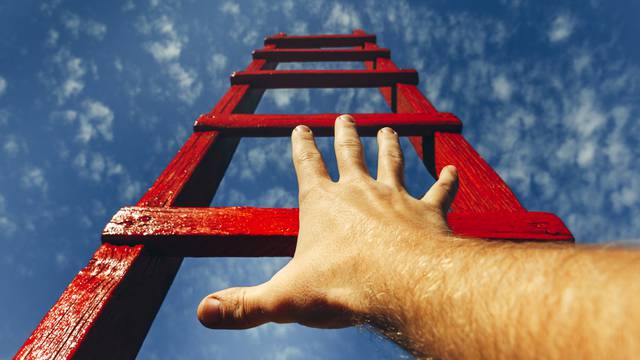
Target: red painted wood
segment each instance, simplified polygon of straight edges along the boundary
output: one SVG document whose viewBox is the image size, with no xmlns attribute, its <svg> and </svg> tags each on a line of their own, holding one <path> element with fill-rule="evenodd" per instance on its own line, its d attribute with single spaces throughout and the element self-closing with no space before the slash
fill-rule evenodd
<svg viewBox="0 0 640 360">
<path fill-rule="evenodd" d="M 266 45 L 272 45 L 278 48 L 311 48 L 334 47 L 339 47 L 362 46 L 365 42 L 376 43 L 376 35 L 366 34 L 361 35 L 355 34 L 331 34 L 329 35 L 290 36 L 283 35 L 271 36 L 265 38 L 264 43 Z"/>
<path fill-rule="evenodd" d="M 470 145 L 461 134 L 435 132 L 435 136 L 417 137 L 410 137 L 410 141 L 423 161 L 435 178 L 443 166 L 451 164 L 457 167 L 460 178 L 460 187 L 451 209 L 458 212 L 472 212 L 481 213 L 489 211 L 526 211 L 508 186 L 499 176 Z M 402 113 L 412 113 L 419 112 L 424 113 L 437 112 L 435 108 L 414 85 L 398 84 L 397 89 L 398 105 L 397 112 Z M 389 59 L 379 58 L 377 62 L 377 70 L 394 70 L 398 67 Z M 388 104 L 391 104 L 389 88 L 381 87 L 380 91 Z M 366 44 L 365 48 L 376 49 L 376 44 Z M 372 70 L 373 64 L 369 62 L 364 65 Z"/>
<path fill-rule="evenodd" d="M 230 80 L 232 85 L 250 85 L 255 88 L 265 88 L 269 89 L 282 88 L 343 88 L 392 86 L 399 83 L 418 84 L 418 76 L 416 71 L 411 69 L 402 69 L 400 70 L 384 70 L 379 71 L 365 70 L 284 70 L 262 71 L 249 71 L 235 72 L 231 75 Z"/>
<path fill-rule="evenodd" d="M 459 170 L 460 183 L 458 193 L 452 207 L 456 211 L 478 212 L 501 211 L 527 211 L 519 202 L 509 187 L 489 165 L 482 158 L 464 138 L 461 134 L 442 133 L 436 132 L 434 138 L 435 167 L 437 174 L 445 166 L 450 164 L 456 166 Z"/>
<path fill-rule="evenodd" d="M 290 136 L 293 129 L 298 125 L 303 124 L 309 126 L 316 136 L 333 136 L 335 120 L 340 114 L 306 114 L 302 115 L 288 114 L 233 114 L 229 115 L 217 114 L 207 114 L 200 117 L 195 125 L 195 131 L 224 131 L 225 135 L 242 136 L 258 136 L 262 137 L 275 136 Z M 351 114 L 355 119 L 358 127 L 358 131 L 361 136 L 375 136 L 381 127 L 390 126 L 401 135 L 417 135 L 433 133 L 435 131 L 446 131 L 461 132 L 461 123 L 457 117 L 450 113 L 440 113 L 422 114 L 418 113 L 404 114 L 390 114 Z"/>
<path fill-rule="evenodd" d="M 390 50 L 385 48 L 378 48 L 376 49 L 259 49 L 252 52 L 253 59 L 264 59 L 269 61 L 282 62 L 294 62 L 339 61 L 357 61 L 374 60 L 377 58 L 390 58 Z"/>
<path fill-rule="evenodd" d="M 116 358 L 134 358 L 181 264 L 182 257 L 156 256 L 141 246 L 116 246 L 103 243 L 94 254 L 88 265 L 78 273 L 15 356 L 16 359 L 69 358 L 111 359 Z M 138 202 L 139 206 L 174 206 L 178 205 L 207 206 L 239 139 L 219 140 L 217 132 L 193 134 L 154 184 Z M 219 112 L 252 112 L 262 92 L 245 86 L 233 86 L 212 111 Z M 271 69 L 276 66 L 263 60 L 254 60 L 247 69 L 251 71 L 263 68 Z M 217 157 L 211 155 L 217 151 Z"/>
<path fill-rule="evenodd" d="M 168 208 L 172 206 L 206 206 L 210 202 L 239 139 L 219 136 L 218 130 L 192 135 L 158 179 L 139 202 L 137 206 L 156 207 L 126 211 L 113 224 L 108 225 L 103 240 L 137 245 L 116 245 L 105 243 L 100 246 L 89 263 L 74 279 L 18 352 L 15 358 L 134 358 L 181 263 L 182 256 L 203 254 L 239 256 L 245 252 L 251 256 L 291 255 L 295 247 L 295 234 L 297 227 L 297 209 L 247 209 Z M 432 172 L 449 163 L 455 163 L 461 171 L 461 189 L 453 207 L 458 211 L 449 215 L 450 226 L 459 234 L 500 239 L 543 240 L 572 240 L 571 235 L 559 219 L 550 214 L 525 212 L 506 185 L 460 135 L 436 131 L 433 135 L 410 138 L 416 149 Z M 368 72 L 369 80 L 356 73 L 339 73 L 356 80 L 356 84 L 340 79 L 320 79 L 321 75 L 338 76 L 314 70 L 310 75 L 279 72 L 291 77 L 288 82 L 300 85 L 300 77 L 318 86 L 332 83 L 379 87 L 386 100 L 391 103 L 390 86 L 397 88 L 397 112 L 402 113 L 428 113 L 437 117 L 437 111 L 413 84 L 417 84 L 417 75 L 404 74 L 410 81 L 398 81 L 398 68 L 388 58 L 380 57 L 376 61 L 377 70 Z M 352 35 L 330 35 L 306 37 L 289 37 L 282 33 L 265 40 L 267 49 L 278 47 L 341 46 L 359 46 L 376 51 L 375 36 L 359 31 Z M 253 112 L 264 90 L 247 84 L 233 85 L 208 115 L 213 116 L 224 114 Z M 255 59 L 245 70 L 246 75 L 256 76 L 266 83 L 274 81 L 272 76 L 257 76 L 261 70 L 273 70 L 277 64 Z M 179 221 L 174 211 L 187 214 Z M 240 232 L 250 229 L 253 235 L 247 236 Z M 374 67 L 372 61 L 364 61 L 370 69 Z M 254 246 L 253 255 L 247 249 Z"/>
<path fill-rule="evenodd" d="M 200 257 L 205 256 L 292 256 L 298 231 L 298 209 L 236 207 L 214 208 L 161 208 L 127 207 L 117 212 L 103 231 L 102 240 L 107 243 L 132 245 L 143 244 L 148 248 L 163 254 Z M 495 239 L 523 241 L 573 241 L 573 237 L 559 218 L 552 214 L 539 212 L 478 213 L 449 213 L 448 221 L 454 233 L 459 235 Z"/>
</svg>

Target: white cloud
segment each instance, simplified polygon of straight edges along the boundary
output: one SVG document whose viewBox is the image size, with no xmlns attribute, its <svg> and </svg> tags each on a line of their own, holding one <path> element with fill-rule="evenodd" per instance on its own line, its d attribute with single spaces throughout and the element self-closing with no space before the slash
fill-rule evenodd
<svg viewBox="0 0 640 360">
<path fill-rule="evenodd" d="M 169 64 L 168 73 L 177 88 L 178 98 L 188 104 L 192 104 L 200 95 L 202 91 L 202 83 L 197 80 L 197 74 L 192 70 L 185 69 L 178 63 Z"/>
<path fill-rule="evenodd" d="M 551 42 L 557 42 L 562 41 L 568 38 L 572 33 L 575 27 L 575 23 L 573 19 L 567 15 L 557 15 L 551 25 L 551 27 L 548 33 L 548 37 Z"/>
<path fill-rule="evenodd" d="M 82 33 L 98 40 L 102 40 L 106 34 L 107 30 L 106 25 L 97 21 L 91 19 L 85 20 L 81 18 L 77 15 L 72 13 L 65 13 L 62 17 L 62 22 L 65 28 L 76 38 Z M 57 41 L 58 35 L 56 31 L 55 33 L 49 32 L 50 39 L 55 39 L 53 42 Z"/>
<path fill-rule="evenodd" d="M 493 93 L 495 97 L 503 101 L 509 101 L 511 97 L 512 93 L 512 87 L 510 82 L 505 76 L 501 74 L 493 79 L 492 84 Z"/>
<path fill-rule="evenodd" d="M 47 36 L 46 45 L 49 47 L 55 47 L 57 44 L 59 37 L 59 33 L 58 31 L 54 29 L 50 29 Z"/>
<path fill-rule="evenodd" d="M 223 13 L 233 15 L 238 15 L 240 12 L 240 8 L 239 4 L 231 1 L 225 1 L 220 7 L 220 9 Z"/>
<path fill-rule="evenodd" d="M 597 98 L 594 90 L 587 88 L 581 90 L 578 97 L 571 107 L 565 118 L 565 122 L 577 133 L 583 137 L 588 137 L 592 135 L 605 124 L 607 119 L 597 103 Z"/>
<path fill-rule="evenodd" d="M 122 61 L 120 58 L 116 58 L 114 61 L 114 65 L 115 69 L 119 72 L 122 72 L 124 68 Z"/>
<path fill-rule="evenodd" d="M 153 56 L 156 61 L 161 62 L 169 61 L 178 59 L 180 55 L 182 48 L 182 44 L 179 40 L 175 39 L 165 39 L 164 41 L 158 42 L 152 42 L 147 45 L 146 48 Z"/>
<path fill-rule="evenodd" d="M 114 118 L 113 111 L 107 106 L 101 102 L 93 99 L 88 99 L 83 102 L 81 111 L 68 110 L 63 112 L 54 114 L 54 117 L 61 117 L 65 122 L 70 123 L 78 122 L 78 130 L 76 138 L 80 143 L 86 144 L 100 136 L 105 140 L 110 141 L 113 139 L 113 135 L 112 126 Z"/>
<path fill-rule="evenodd" d="M 254 45 L 256 44 L 258 37 L 259 33 L 255 30 L 249 30 L 245 35 L 243 39 L 242 40 L 244 44 L 249 46 Z"/>
<path fill-rule="evenodd" d="M 6 201 L 3 195 L 0 192 L 0 233 L 9 236 L 13 234 L 16 231 L 17 227 L 14 221 L 10 217 L 6 209 Z"/>
<path fill-rule="evenodd" d="M 148 34 L 152 32 L 162 39 L 150 42 L 145 44 L 145 48 L 154 58 L 159 63 L 167 62 L 179 59 L 182 50 L 186 41 L 186 38 L 179 36 L 175 28 L 174 22 L 168 16 L 162 16 L 149 23 L 146 18 L 142 17 L 138 24 L 139 30 L 143 33 Z"/>
<path fill-rule="evenodd" d="M 129 177 L 125 177 L 121 183 L 119 189 L 119 194 L 120 198 L 124 201 L 129 202 L 133 201 L 135 198 L 140 196 L 143 189 L 142 183 L 138 181 L 132 181 Z"/>
<path fill-rule="evenodd" d="M 8 84 L 5 78 L 1 76 L 0 77 L 0 97 L 1 97 L 5 94 Z"/>
<path fill-rule="evenodd" d="M 324 28 L 329 31 L 337 33 L 347 33 L 357 28 L 361 28 L 361 21 L 357 11 L 350 6 L 335 2 L 324 25 Z"/>
<path fill-rule="evenodd" d="M 133 10 L 135 7 L 135 3 L 132 1 L 134 0 L 127 0 L 123 6 L 122 5 L 122 10 L 123 12 L 127 12 Z"/>
<path fill-rule="evenodd" d="M 57 83 L 57 87 L 54 90 L 59 106 L 72 97 L 76 96 L 82 92 L 85 86 L 84 77 L 87 71 L 84 59 L 71 55 L 67 49 L 62 49 L 53 56 L 53 62 L 57 64 L 60 69 L 62 80 Z"/>
<path fill-rule="evenodd" d="M 259 197 L 258 202 L 259 206 L 268 207 L 295 207 L 297 203 L 296 199 L 290 190 L 286 190 L 279 186 L 267 190 L 268 191 Z"/>
<path fill-rule="evenodd" d="M 213 75 L 218 75 L 219 72 L 225 69 L 227 65 L 228 59 L 225 55 L 220 53 L 215 53 L 211 58 L 208 64 L 207 68 L 210 74 Z"/>
<path fill-rule="evenodd" d="M 265 93 L 265 100 L 272 102 L 280 109 L 290 108 L 293 103 L 304 106 L 308 105 L 310 102 L 310 93 L 308 89 L 271 89 Z"/>
<path fill-rule="evenodd" d="M 182 50 L 188 39 L 184 36 L 180 36 L 176 30 L 174 21 L 168 17 L 163 15 L 151 22 L 144 17 L 140 18 L 137 25 L 139 31 L 144 34 L 149 35 L 153 34 L 160 37 L 161 39 L 148 42 L 143 47 L 153 56 L 156 61 L 163 66 L 163 70 L 172 82 L 175 95 L 169 95 L 169 91 L 162 91 L 169 97 L 175 97 L 188 104 L 192 104 L 200 96 L 203 86 L 199 80 L 195 70 L 184 67 L 179 61 Z"/>
<path fill-rule="evenodd" d="M 64 268 L 68 264 L 69 260 L 68 256 L 65 253 L 61 252 L 57 252 L 55 255 L 55 261 L 56 265 L 60 268 Z"/>
<path fill-rule="evenodd" d="M 65 28 L 72 33 L 73 36 L 78 37 L 80 32 L 81 25 L 81 21 L 79 17 L 79 16 L 76 15 L 71 13 L 67 13 L 62 16 L 62 22 Z"/>
<path fill-rule="evenodd" d="M 588 54 L 581 54 L 581 55 L 575 58 L 573 62 L 573 66 L 575 71 L 579 74 L 583 72 L 591 63 L 591 56 Z"/>
<path fill-rule="evenodd" d="M 87 34 L 88 35 L 93 37 L 99 40 L 102 40 L 106 34 L 107 30 L 107 26 L 99 22 L 92 20 L 90 20 L 85 23 L 85 30 Z"/>
<path fill-rule="evenodd" d="M 21 178 L 21 184 L 24 188 L 31 189 L 38 189 L 42 191 L 42 192 L 46 192 L 48 187 L 48 183 L 41 168 L 33 166 L 31 166 L 24 169 Z"/>
<path fill-rule="evenodd" d="M 82 177 L 89 178 L 95 182 L 99 182 L 106 178 L 117 175 L 120 175 L 124 173 L 124 169 L 122 165 L 116 162 L 110 158 L 98 152 L 87 153 L 83 151 L 76 155 L 72 163 L 74 167 Z"/>
<path fill-rule="evenodd" d="M 5 154 L 11 157 L 16 157 L 21 151 L 25 151 L 27 147 L 25 142 L 14 135 L 8 135 L 4 141 L 2 148 Z"/>
</svg>

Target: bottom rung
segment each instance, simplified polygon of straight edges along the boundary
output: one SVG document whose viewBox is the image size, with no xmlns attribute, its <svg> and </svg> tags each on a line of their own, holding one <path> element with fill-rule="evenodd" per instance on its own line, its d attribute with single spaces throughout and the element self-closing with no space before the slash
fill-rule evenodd
<svg viewBox="0 0 640 360">
<path fill-rule="evenodd" d="M 102 232 L 102 241 L 114 244 L 125 245 L 143 244 L 150 250 L 166 255 L 194 257 L 219 257 L 223 256 L 238 257 L 291 256 L 295 252 L 298 224 L 298 208 L 262 208 L 240 207 L 206 208 L 168 208 L 126 207 L 116 213 Z M 484 214 L 450 213 L 447 221 L 456 235 L 494 239 L 523 241 L 573 241 L 572 235 L 559 218 L 553 214 L 541 212 L 514 212 L 510 213 L 488 213 Z"/>
</svg>

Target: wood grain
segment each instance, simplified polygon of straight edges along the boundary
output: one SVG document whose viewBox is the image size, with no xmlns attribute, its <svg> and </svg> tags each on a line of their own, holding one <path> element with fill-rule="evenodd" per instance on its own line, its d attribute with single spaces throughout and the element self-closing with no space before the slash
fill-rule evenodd
<svg viewBox="0 0 640 360">
<path fill-rule="evenodd" d="M 102 233 L 102 239 L 105 243 L 134 245 L 143 244 L 148 248 L 161 254 L 198 257 L 211 256 L 293 256 L 299 225 L 297 208 L 263 208 L 241 207 L 205 208 L 162 208 L 128 207 L 117 212 Z M 573 237 L 559 218 L 552 214 L 540 212 L 493 212 L 484 214 L 468 213 L 449 213 L 448 222 L 454 233 L 458 235 L 500 240 L 529 241 L 573 241 Z"/>
</svg>

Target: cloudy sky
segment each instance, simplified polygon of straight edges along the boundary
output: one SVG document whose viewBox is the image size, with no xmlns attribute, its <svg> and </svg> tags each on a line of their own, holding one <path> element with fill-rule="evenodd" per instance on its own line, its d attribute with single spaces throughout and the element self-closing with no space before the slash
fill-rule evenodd
<svg viewBox="0 0 640 360">
<path fill-rule="evenodd" d="M 330 0 L 233 2 L 197 0 L 175 1 L 20 1 L 0 2 L 0 243 L 3 248 L 0 258 L 0 359 L 12 356 L 80 268 L 84 266 L 99 243 L 99 231 L 119 207 L 136 203 L 187 137 L 198 114 L 209 111 L 228 87 L 228 74 L 249 64 L 251 50 L 260 47 L 264 35 L 283 31 L 291 34 L 351 32 L 356 27 L 378 35 L 380 45 L 391 48 L 394 61 L 401 67 L 418 69 L 421 89 L 439 110 L 455 112 L 465 123 L 465 136 L 511 186 L 528 209 L 554 212 L 563 218 L 579 242 L 634 241 L 640 237 L 640 176 L 640 103 L 639 1 L 585 1 L 440 1 L 420 2 L 369 0 L 351 3 Z M 255 284 L 269 278 L 287 259 L 186 259 L 138 356 L 143 359 L 248 357 L 270 359 L 322 358 L 384 358 L 405 356 L 400 350 L 364 329 L 321 331 L 294 325 L 269 325 L 247 331 L 209 331 L 199 326 L 194 311 L 203 295 L 228 286 Z M 287 139 L 243 140 L 212 205 L 297 206 L 296 186 Z M 257 111 L 262 113 L 363 112 L 388 111 L 376 90 L 268 90 Z M 407 153 L 407 175 L 410 192 L 420 195 L 432 181 L 413 153 Z M 367 142 L 367 155 L 374 170 L 375 143 Z M 319 64 L 285 64 L 283 68 L 318 68 Z M 320 143 L 331 163 L 330 139 Z M 336 67 L 356 67 L 360 64 L 332 64 Z"/>
</svg>

